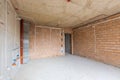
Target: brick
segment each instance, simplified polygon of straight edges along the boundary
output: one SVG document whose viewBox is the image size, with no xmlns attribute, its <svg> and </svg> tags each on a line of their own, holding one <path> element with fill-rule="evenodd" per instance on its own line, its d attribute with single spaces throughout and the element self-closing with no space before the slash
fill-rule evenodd
<svg viewBox="0 0 120 80">
<path fill-rule="evenodd" d="M 93 24 L 93 26 L 92 26 L 81 28 L 74 30 L 73 35 L 73 42 L 74 54 L 79 55 L 81 56 L 90 58 L 101 61 L 102 62 L 113 65 L 119 67 L 120 67 L 120 19 L 116 19 L 114 20 L 98 24 Z"/>
</svg>

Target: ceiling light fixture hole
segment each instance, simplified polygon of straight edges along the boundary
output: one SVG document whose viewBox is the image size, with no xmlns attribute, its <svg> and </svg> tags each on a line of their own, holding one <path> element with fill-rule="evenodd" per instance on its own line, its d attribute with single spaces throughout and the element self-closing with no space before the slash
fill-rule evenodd
<svg viewBox="0 0 120 80">
<path fill-rule="evenodd" d="M 70 2 L 72 0 L 67 0 L 67 2 Z"/>
</svg>

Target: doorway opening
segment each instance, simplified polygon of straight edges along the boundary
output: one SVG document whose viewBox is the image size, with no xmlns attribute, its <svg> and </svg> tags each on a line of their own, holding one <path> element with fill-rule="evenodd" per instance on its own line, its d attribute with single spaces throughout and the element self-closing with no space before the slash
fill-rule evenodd
<svg viewBox="0 0 120 80">
<path fill-rule="evenodd" d="M 65 53 L 67 54 L 71 54 L 72 53 L 71 44 L 71 34 L 67 33 L 65 33 Z"/>
<path fill-rule="evenodd" d="M 28 63 L 29 59 L 29 33 L 30 23 L 28 22 L 24 22 L 24 33 L 23 46 L 24 46 L 23 49 L 23 55 L 24 53 L 23 57 L 24 55 L 23 63 Z"/>
<path fill-rule="evenodd" d="M 21 60 L 21 64 L 24 64 L 28 62 L 29 60 L 29 33 L 30 23 L 26 21 L 22 20 L 21 21 L 21 33 L 20 37 L 21 35 L 20 40 L 20 54 Z"/>
</svg>

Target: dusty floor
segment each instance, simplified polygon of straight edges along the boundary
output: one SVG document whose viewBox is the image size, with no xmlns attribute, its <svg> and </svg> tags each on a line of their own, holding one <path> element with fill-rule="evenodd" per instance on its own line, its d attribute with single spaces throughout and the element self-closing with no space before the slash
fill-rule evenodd
<svg viewBox="0 0 120 80">
<path fill-rule="evenodd" d="M 14 80 L 120 80 L 120 69 L 109 65 L 106 65 L 102 63 L 97 62 L 87 59 L 80 57 L 69 55 L 68 55 L 64 57 L 51 58 L 36 60 L 31 61 L 27 64 L 23 65 L 20 70 L 16 76 Z"/>
</svg>

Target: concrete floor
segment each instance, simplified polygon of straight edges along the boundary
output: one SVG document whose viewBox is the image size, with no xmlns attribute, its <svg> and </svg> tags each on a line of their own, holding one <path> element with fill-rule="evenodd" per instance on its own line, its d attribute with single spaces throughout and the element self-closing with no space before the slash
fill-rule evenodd
<svg viewBox="0 0 120 80">
<path fill-rule="evenodd" d="M 108 65 L 94 61 L 80 57 L 76 56 L 68 55 L 64 57 L 61 57 L 51 58 L 36 60 L 30 61 L 29 63 L 22 66 L 19 71 L 16 75 L 15 79 L 13 80 L 120 80 L 120 68 L 118 68 Z"/>
</svg>

